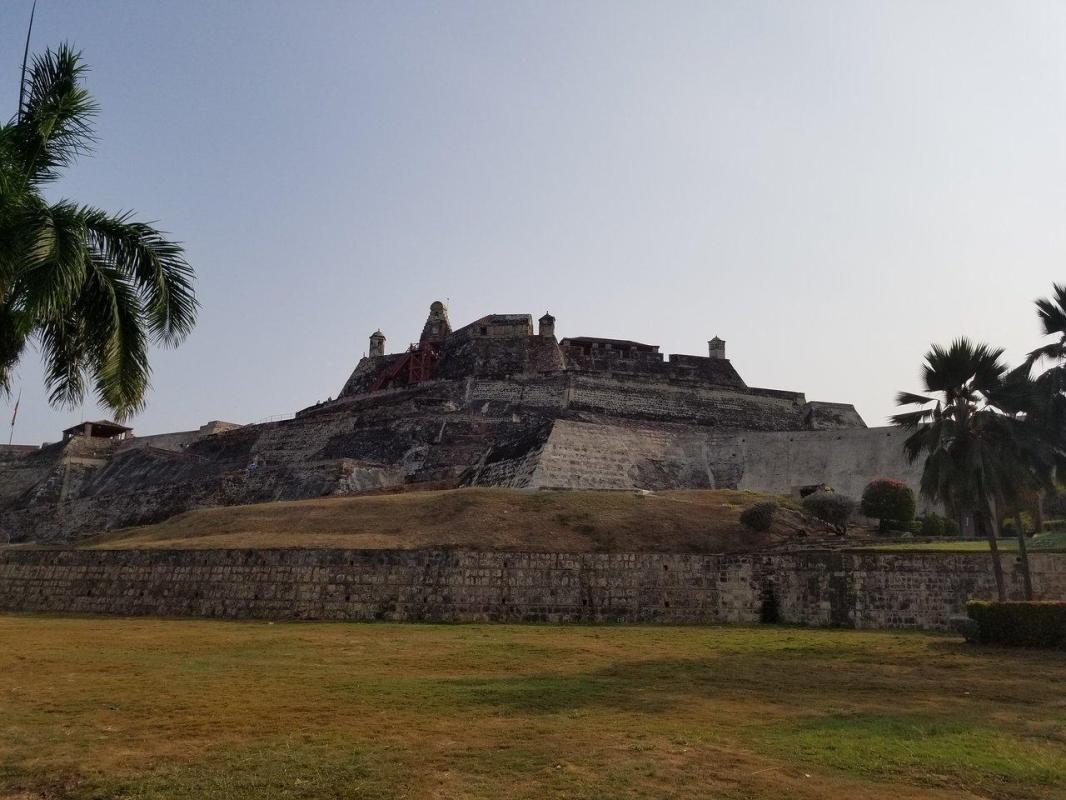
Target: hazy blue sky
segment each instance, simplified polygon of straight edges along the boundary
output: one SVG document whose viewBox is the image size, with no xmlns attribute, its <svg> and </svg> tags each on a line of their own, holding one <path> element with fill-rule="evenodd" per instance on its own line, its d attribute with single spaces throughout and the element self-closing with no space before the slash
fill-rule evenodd
<svg viewBox="0 0 1066 800">
<path fill-rule="evenodd" d="M 705 354 L 709 337 L 725 337 L 733 363 L 750 385 L 806 391 L 809 399 L 854 402 L 870 425 L 883 423 L 898 389 L 916 389 L 920 360 L 929 343 L 965 334 L 1007 347 L 1013 360 L 1039 343 L 1032 301 L 1066 276 L 1066 4 L 1059 2 L 526 2 L 39 2 L 33 49 L 72 41 L 93 67 L 87 82 L 102 106 L 97 153 L 76 165 L 54 192 L 114 210 L 132 208 L 186 243 L 203 306 L 198 328 L 182 348 L 156 354 L 150 407 L 132 423 L 140 433 L 187 429 L 214 418 L 246 422 L 293 411 L 337 393 L 377 326 L 396 350 L 418 336 L 430 301 L 447 297 L 456 327 L 486 313 L 555 313 L 558 335 L 602 335 L 657 343 L 667 352 Z M 15 441 L 52 440 L 77 418 L 103 415 L 90 402 L 75 411 L 48 409 L 35 354 L 19 370 L 24 391 Z M 0 104 L 13 116 L 28 0 L 0 4 Z"/>
</svg>

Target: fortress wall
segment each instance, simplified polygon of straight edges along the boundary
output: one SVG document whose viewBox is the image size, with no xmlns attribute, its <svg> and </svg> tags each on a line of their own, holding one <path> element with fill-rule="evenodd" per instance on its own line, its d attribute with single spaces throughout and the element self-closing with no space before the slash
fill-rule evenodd
<svg viewBox="0 0 1066 800">
<path fill-rule="evenodd" d="M 641 479 L 639 469 L 642 464 L 665 462 L 678 436 L 676 432 L 650 428 L 632 428 L 556 420 L 530 480 L 530 486 L 535 488 L 602 489 L 668 488 L 663 484 Z M 692 488 L 711 486 L 706 474 Z M 687 458 L 674 458 L 675 463 L 687 465 L 697 463 Z"/>
<path fill-rule="evenodd" d="M 475 409 L 487 402 L 498 402 L 538 409 L 561 409 L 566 407 L 568 378 L 564 375 L 545 378 L 499 380 L 485 379 L 469 379 L 468 384 L 466 402 Z"/>
<path fill-rule="evenodd" d="M 432 621 L 526 621 L 702 624 L 727 622 L 754 623 L 771 592 L 776 600 L 781 621 L 799 624 L 944 629 L 970 598 L 995 595 L 987 554 L 816 552 L 756 555 L 506 553 L 459 551 L 252 550 L 54 550 L 0 549 L 0 607 L 1 611 L 245 618 Z M 1033 554 L 1032 561 L 1035 587 L 1044 598 L 1066 598 L 1066 554 Z M 1005 563 L 1013 594 L 1021 589 L 1017 566 Z"/>
<path fill-rule="evenodd" d="M 905 482 L 918 492 L 922 469 L 921 463 L 909 464 L 903 452 L 902 444 L 907 434 L 894 427 L 841 430 L 743 433 L 733 439 L 743 464 L 743 474 L 737 488 L 784 493 L 796 487 L 827 482 L 837 491 L 858 498 L 869 481 L 877 477 L 894 478 Z"/>
<path fill-rule="evenodd" d="M 607 377 L 575 375 L 572 380 L 569 402 L 571 408 L 592 410 L 613 415 L 699 423 L 721 427 L 755 430 L 797 429 L 803 427 L 803 406 L 794 399 L 748 394 L 661 382 L 650 382 Z"/>
<path fill-rule="evenodd" d="M 162 477 L 157 484 L 144 486 L 134 491 L 111 491 L 70 498 L 63 502 L 40 503 L 21 508 L 0 511 L 0 542 L 31 542 L 50 543 L 82 539 L 119 528 L 156 523 L 191 509 L 344 494 L 397 485 L 403 482 L 402 472 L 394 467 L 376 467 L 345 459 L 209 473 L 199 477 L 186 473 L 183 483 L 169 483 Z M 130 466 L 146 474 L 164 470 L 147 455 L 142 463 Z M 127 454 L 123 460 L 133 460 L 138 454 Z M 132 484 L 138 479 L 126 474 Z"/>
<path fill-rule="evenodd" d="M 724 433 L 648 426 L 603 425 L 557 420 L 529 484 L 538 488 L 601 489 L 737 488 L 785 495 L 802 486 L 825 483 L 844 493 L 858 498 L 868 481 L 878 476 L 903 480 L 917 490 L 922 466 L 908 464 L 902 450 L 903 433 L 894 428 L 873 428 L 809 431 Z"/>
<path fill-rule="evenodd" d="M 142 436 L 136 436 L 120 442 L 115 453 L 121 453 L 133 449 L 153 447 L 159 449 L 171 450 L 179 452 L 185 449 L 188 445 L 204 436 L 199 430 L 175 432 Z"/>
</svg>

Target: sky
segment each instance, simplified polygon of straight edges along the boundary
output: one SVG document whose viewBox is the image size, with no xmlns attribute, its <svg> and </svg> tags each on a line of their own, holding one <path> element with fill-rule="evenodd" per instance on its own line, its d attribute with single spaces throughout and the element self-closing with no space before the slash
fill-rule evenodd
<svg viewBox="0 0 1066 800">
<path fill-rule="evenodd" d="M 719 335 L 748 385 L 802 391 L 812 400 L 854 403 L 869 425 L 885 424 L 898 390 L 920 390 L 919 370 L 928 345 L 963 335 L 1004 347 L 1012 363 L 1042 342 L 1032 301 L 1066 279 L 1066 9 L 1061 2 L 814 1 L 482 2 L 38 2 L 31 50 L 71 42 L 91 67 L 86 84 L 100 104 L 95 154 L 79 161 L 48 193 L 115 211 L 131 209 L 185 244 L 202 305 L 197 328 L 180 348 L 153 352 L 153 387 L 146 409 L 131 422 L 138 434 L 193 429 L 212 419 L 256 423 L 336 395 L 379 326 L 392 352 L 417 339 L 431 301 L 445 299 L 455 328 L 488 313 L 554 314 L 558 336 L 594 335 L 656 343 L 667 353 L 706 354 L 708 338 Z M 22 394 L 14 441 L 53 441 L 73 422 L 108 416 L 89 399 L 78 409 L 49 408 L 37 352 L 29 352 L 17 372 Z M 13 117 L 30 0 L 0 3 L 0 112 Z M 0 400 L 4 428 L 15 397 Z"/>
</svg>

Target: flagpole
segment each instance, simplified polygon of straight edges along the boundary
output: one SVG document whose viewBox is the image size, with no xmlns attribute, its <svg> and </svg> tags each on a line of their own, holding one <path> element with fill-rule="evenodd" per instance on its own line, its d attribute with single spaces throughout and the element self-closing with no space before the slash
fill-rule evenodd
<svg viewBox="0 0 1066 800">
<path fill-rule="evenodd" d="M 22 389 L 20 388 L 18 396 L 11 421 L 8 446 L 11 446 L 13 439 L 13 433 L 21 399 L 21 395 Z"/>
</svg>

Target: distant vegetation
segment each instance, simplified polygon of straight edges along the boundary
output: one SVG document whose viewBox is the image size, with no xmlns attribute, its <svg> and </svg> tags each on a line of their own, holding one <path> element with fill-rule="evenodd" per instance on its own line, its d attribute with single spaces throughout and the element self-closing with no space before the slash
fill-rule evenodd
<svg viewBox="0 0 1066 800">
<path fill-rule="evenodd" d="M 1043 333 L 1054 340 L 1033 350 L 1019 367 L 1011 369 L 1002 360 L 1004 350 L 961 338 L 946 347 L 934 344 L 924 360 L 923 379 L 925 394 L 899 393 L 898 404 L 918 409 L 893 416 L 893 422 L 910 433 L 903 446 L 911 461 L 924 460 L 921 493 L 931 501 L 942 505 L 964 531 L 977 529 L 985 534 L 991 554 L 999 599 L 1007 598 L 997 539 L 1004 518 L 1013 516 L 1027 599 L 1033 598 L 1022 510 L 1029 505 L 1038 530 L 1042 527 L 1041 498 L 1057 490 L 1057 481 L 1066 471 L 1066 285 L 1055 284 L 1052 297 L 1035 301 Z M 1036 372 L 1038 365 L 1051 363 L 1043 372 Z"/>
<path fill-rule="evenodd" d="M 843 536 L 847 533 L 849 521 L 856 509 L 856 502 L 850 497 L 830 491 L 822 490 L 813 493 L 803 498 L 802 503 L 803 509 L 812 516 L 826 524 L 832 531 Z"/>
<path fill-rule="evenodd" d="M 915 515 L 916 507 L 914 491 L 901 481 L 889 479 L 877 479 L 869 483 L 864 490 L 861 502 L 861 513 L 865 516 L 879 520 L 881 532 L 886 532 L 891 529 L 900 530 L 907 530 Z"/>
<path fill-rule="evenodd" d="M 754 505 L 744 510 L 740 517 L 740 522 L 748 528 L 757 532 L 763 532 L 769 530 L 773 523 L 775 514 L 778 508 L 778 503 L 771 501 L 766 501 Z"/>
</svg>

